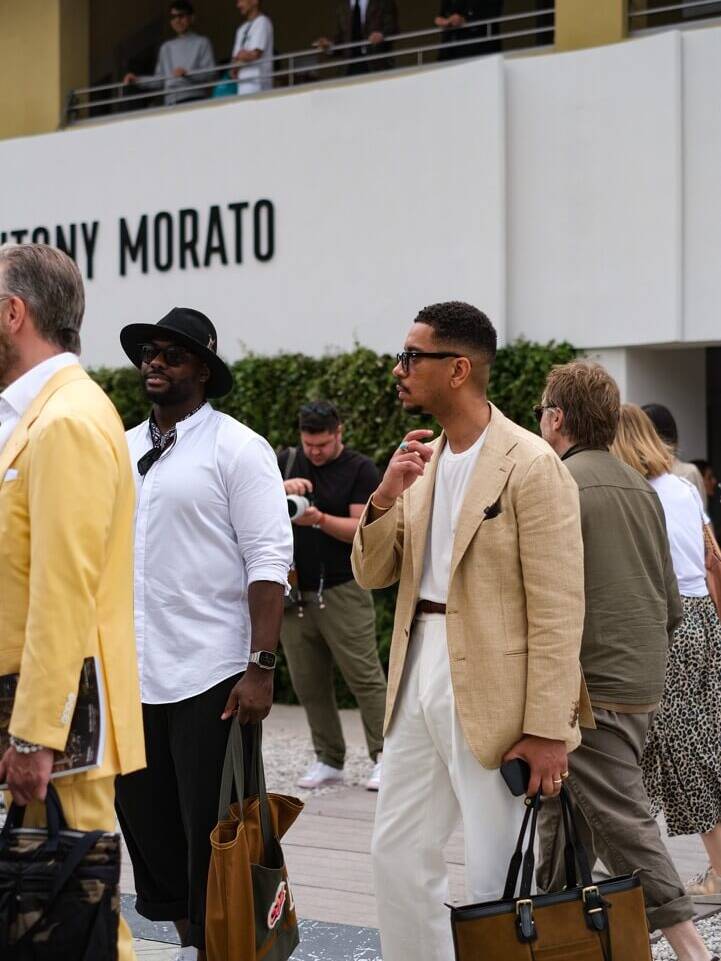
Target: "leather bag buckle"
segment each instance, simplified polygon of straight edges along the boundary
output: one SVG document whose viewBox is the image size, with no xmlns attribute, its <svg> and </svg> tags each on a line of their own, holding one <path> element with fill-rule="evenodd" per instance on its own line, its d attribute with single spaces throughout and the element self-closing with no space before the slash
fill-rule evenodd
<svg viewBox="0 0 721 961">
<path fill-rule="evenodd" d="M 531 899 L 519 899 L 516 903 L 516 924 L 519 940 L 524 943 L 528 943 L 537 939 L 537 933 L 533 911 L 533 903 Z"/>
<path fill-rule="evenodd" d="M 609 905 L 603 899 L 597 886 L 592 885 L 582 889 L 582 896 L 587 926 L 592 930 L 600 932 L 606 929 L 607 925 L 606 909 Z"/>
</svg>

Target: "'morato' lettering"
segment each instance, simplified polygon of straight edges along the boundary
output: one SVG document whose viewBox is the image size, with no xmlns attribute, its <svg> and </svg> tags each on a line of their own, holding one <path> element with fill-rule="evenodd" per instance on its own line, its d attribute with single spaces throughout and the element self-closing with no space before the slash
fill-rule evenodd
<svg viewBox="0 0 721 961">
<path fill-rule="evenodd" d="M 174 213 L 161 211 L 152 216 L 144 213 L 135 222 L 121 216 L 119 223 L 119 270 L 121 276 L 127 276 L 133 266 L 146 275 L 151 268 L 164 273 L 178 267 L 182 270 L 204 268 L 216 265 L 242 264 L 248 253 L 263 264 L 273 259 L 275 251 L 275 208 L 271 200 L 261 199 L 252 205 L 248 202 L 235 202 L 224 205 L 212 205 L 203 216 L 195 208 L 183 208 Z"/>
</svg>

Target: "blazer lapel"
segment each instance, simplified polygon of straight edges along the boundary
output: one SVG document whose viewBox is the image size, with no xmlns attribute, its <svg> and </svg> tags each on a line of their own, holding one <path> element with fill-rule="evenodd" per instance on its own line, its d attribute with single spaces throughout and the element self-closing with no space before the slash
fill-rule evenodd
<svg viewBox="0 0 721 961">
<path fill-rule="evenodd" d="M 65 367 L 52 376 L 28 408 L 0 453 L 0 486 L 3 485 L 6 472 L 27 444 L 29 428 L 39 415 L 50 397 L 59 389 L 71 382 L 88 377 L 80 364 Z"/>
<path fill-rule="evenodd" d="M 411 549 L 414 577 L 418 580 L 422 574 L 428 529 L 431 517 L 437 467 L 440 456 L 446 442 L 445 433 L 441 432 L 432 457 L 424 475 L 422 484 L 416 483 L 409 490 Z"/>
<path fill-rule="evenodd" d="M 513 467 L 513 460 L 507 456 L 508 446 L 504 444 L 504 417 L 498 409 L 491 405 L 492 416 L 487 435 L 468 484 L 458 518 L 452 553 L 449 582 L 476 532 L 486 518 L 485 510 L 493 505 L 499 498 L 507 482 Z"/>
</svg>

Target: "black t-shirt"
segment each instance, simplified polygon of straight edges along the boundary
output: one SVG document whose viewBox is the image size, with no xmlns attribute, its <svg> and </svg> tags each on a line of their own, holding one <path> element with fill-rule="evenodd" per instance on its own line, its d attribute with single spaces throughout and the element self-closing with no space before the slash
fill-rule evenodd
<svg viewBox="0 0 721 961">
<path fill-rule="evenodd" d="M 314 504 L 319 510 L 335 516 L 348 517 L 350 504 L 364 504 L 379 484 L 379 474 L 372 460 L 345 447 L 336 459 L 318 468 L 309 462 L 299 446 L 289 477 L 309 478 L 313 485 Z M 318 590 L 322 571 L 326 589 L 354 579 L 350 560 L 352 544 L 341 541 L 316 528 L 293 525 L 295 563 L 301 590 Z M 277 457 L 281 472 L 284 476 L 290 450 L 286 449 Z"/>
</svg>

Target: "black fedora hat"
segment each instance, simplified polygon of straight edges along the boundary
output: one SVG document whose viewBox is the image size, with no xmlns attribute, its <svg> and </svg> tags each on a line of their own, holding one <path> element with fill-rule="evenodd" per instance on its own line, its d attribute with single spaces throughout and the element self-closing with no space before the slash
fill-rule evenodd
<svg viewBox="0 0 721 961">
<path fill-rule="evenodd" d="M 155 324 L 136 323 L 125 326 L 120 332 L 120 342 L 125 352 L 134 365 L 139 368 L 141 364 L 141 348 L 143 344 L 157 340 L 169 340 L 186 348 L 204 362 L 209 367 L 210 377 L 206 386 L 206 397 L 222 397 L 232 389 L 233 379 L 231 371 L 217 354 L 217 332 L 209 318 L 199 311 L 189 308 L 174 307 L 159 321 Z"/>
</svg>

